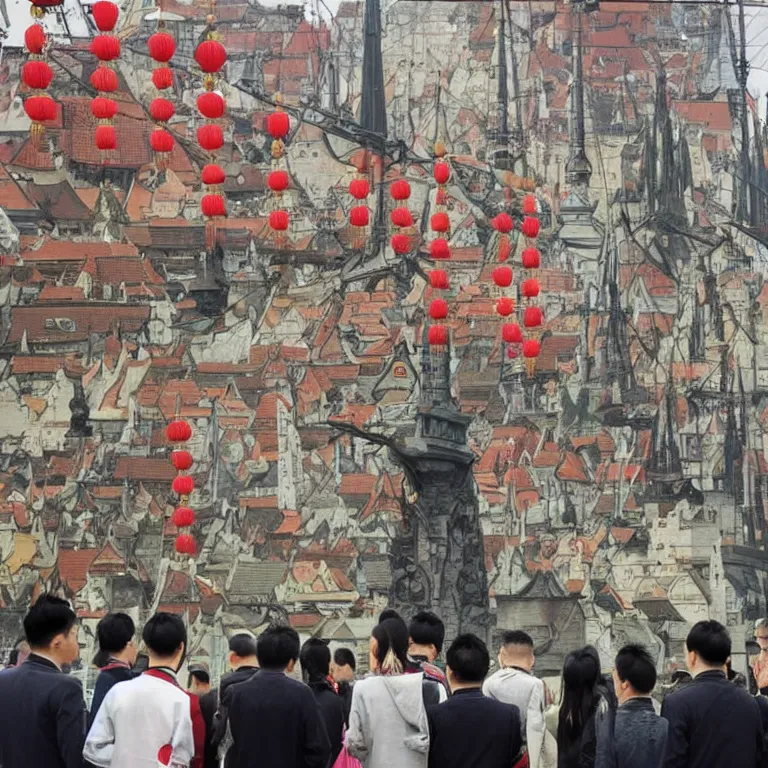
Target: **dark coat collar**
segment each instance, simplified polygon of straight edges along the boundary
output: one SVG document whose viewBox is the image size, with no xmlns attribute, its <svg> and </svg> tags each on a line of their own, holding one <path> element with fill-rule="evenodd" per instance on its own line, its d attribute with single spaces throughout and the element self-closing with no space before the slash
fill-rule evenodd
<svg viewBox="0 0 768 768">
<path fill-rule="evenodd" d="M 631 699 L 620 705 L 620 709 L 623 711 L 631 711 L 648 710 L 655 711 L 654 708 L 653 703 L 650 697 L 637 697 Z"/>
<path fill-rule="evenodd" d="M 24 663 L 29 663 L 44 667 L 57 672 L 61 672 L 58 666 L 50 660 L 34 653 L 30 653 Z"/>
</svg>

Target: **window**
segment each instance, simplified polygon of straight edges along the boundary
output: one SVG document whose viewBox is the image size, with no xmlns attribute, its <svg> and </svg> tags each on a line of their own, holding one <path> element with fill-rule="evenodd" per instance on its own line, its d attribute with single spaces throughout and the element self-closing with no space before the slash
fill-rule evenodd
<svg viewBox="0 0 768 768">
<path fill-rule="evenodd" d="M 44 323 L 45 330 L 57 330 L 69 333 L 76 332 L 76 325 L 74 321 L 68 318 L 47 318 Z"/>
</svg>

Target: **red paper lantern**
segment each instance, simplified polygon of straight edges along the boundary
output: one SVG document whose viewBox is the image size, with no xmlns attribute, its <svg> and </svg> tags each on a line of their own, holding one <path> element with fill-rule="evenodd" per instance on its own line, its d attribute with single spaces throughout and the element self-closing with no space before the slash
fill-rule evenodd
<svg viewBox="0 0 768 768">
<path fill-rule="evenodd" d="M 174 467 L 177 471 L 185 471 L 191 468 L 193 462 L 193 458 L 190 452 L 185 450 L 174 450 L 171 454 L 171 460 Z"/>
<path fill-rule="evenodd" d="M 95 24 L 98 30 L 102 32 L 111 32 L 115 27 L 118 19 L 119 9 L 116 4 L 107 0 L 100 0 L 93 4 L 91 8 Z"/>
<path fill-rule="evenodd" d="M 502 327 L 502 338 L 507 343 L 521 343 L 523 339 L 520 326 L 516 323 L 505 323 Z"/>
<path fill-rule="evenodd" d="M 522 254 L 522 264 L 525 269 L 537 269 L 540 265 L 540 252 L 535 248 L 525 248 Z"/>
<path fill-rule="evenodd" d="M 527 328 L 533 328 L 541 326 L 543 322 L 543 313 L 541 308 L 537 306 L 527 307 L 524 313 L 524 326 Z"/>
<path fill-rule="evenodd" d="M 152 79 L 154 86 L 159 90 L 169 89 L 173 83 L 173 73 L 171 69 L 167 67 L 158 67 L 152 73 Z"/>
<path fill-rule="evenodd" d="M 437 232 L 444 233 L 449 230 L 450 223 L 448 214 L 444 212 L 437 212 L 431 216 L 430 224 L 432 231 Z"/>
<path fill-rule="evenodd" d="M 197 97 L 197 106 L 200 113 L 205 117 L 211 119 L 216 119 L 221 118 L 224 114 L 226 105 L 225 101 L 221 95 L 212 91 L 205 91 Z"/>
<path fill-rule="evenodd" d="M 434 325 L 429 327 L 428 332 L 428 345 L 446 345 L 448 342 L 448 330 L 446 326 L 442 325 Z"/>
<path fill-rule="evenodd" d="M 290 128 L 290 120 L 288 114 L 282 111 L 277 111 L 267 116 L 267 132 L 271 135 L 273 139 L 283 139 L 288 135 Z"/>
<path fill-rule="evenodd" d="M 433 172 L 434 178 L 437 183 L 442 185 L 447 183 L 450 177 L 450 167 L 448 163 L 444 161 L 435 161 Z"/>
<path fill-rule="evenodd" d="M 285 210 L 275 210 L 270 213 L 269 220 L 270 227 L 274 230 L 280 232 L 286 231 L 289 226 L 289 213 Z"/>
<path fill-rule="evenodd" d="M 411 213 L 408 208 L 402 207 L 397 207 L 391 211 L 391 220 L 394 226 L 404 228 L 411 227 L 413 224 L 413 218 Z"/>
<path fill-rule="evenodd" d="M 172 489 L 178 496 L 188 496 L 194 491 L 194 479 L 189 475 L 177 475 L 172 482 Z"/>
<path fill-rule="evenodd" d="M 182 534 L 177 536 L 174 543 L 175 551 L 180 554 L 194 555 L 196 551 L 196 544 L 194 538 L 190 535 L 186 534 Z"/>
<path fill-rule="evenodd" d="M 211 152 L 220 149 L 224 143 L 224 138 L 222 129 L 219 125 L 213 124 L 204 124 L 197 129 L 197 137 L 199 145 L 207 151 Z"/>
<path fill-rule="evenodd" d="M 290 181 L 287 171 L 282 170 L 277 170 L 269 172 L 267 179 L 269 189 L 273 192 L 280 193 L 288 189 Z"/>
<path fill-rule="evenodd" d="M 437 238 L 430 243 L 430 253 L 432 258 L 436 260 L 444 260 L 450 258 L 450 248 L 448 244 L 448 241 L 442 238 Z"/>
<path fill-rule="evenodd" d="M 492 274 L 494 283 L 500 287 L 507 287 L 512 284 L 513 274 L 511 268 L 506 266 L 502 266 L 494 269 Z"/>
<path fill-rule="evenodd" d="M 356 178 L 351 181 L 349 187 L 349 192 L 352 197 L 358 200 L 362 200 L 368 197 L 370 193 L 370 186 L 367 180 L 362 178 Z"/>
<path fill-rule="evenodd" d="M 536 358 L 540 355 L 541 347 L 540 342 L 535 339 L 528 339 L 523 344 L 523 356 L 530 359 Z"/>
<path fill-rule="evenodd" d="M 523 220 L 521 229 L 523 234 L 530 239 L 534 239 L 538 236 L 540 228 L 540 223 L 537 217 L 525 216 Z"/>
<path fill-rule="evenodd" d="M 100 96 L 96 96 L 91 102 L 90 106 L 92 114 L 97 120 L 110 120 L 117 114 L 117 103 L 113 99 Z"/>
<path fill-rule="evenodd" d="M 537 206 L 536 199 L 533 195 L 526 195 L 523 200 L 523 213 L 526 215 L 531 215 L 535 214 L 537 210 Z"/>
<path fill-rule="evenodd" d="M 98 149 L 102 151 L 109 151 L 117 149 L 117 140 L 115 128 L 111 125 L 100 125 L 96 127 L 95 136 L 95 143 Z"/>
<path fill-rule="evenodd" d="M 430 284 L 432 288 L 440 290 L 445 290 L 449 288 L 449 278 L 447 272 L 438 269 L 430 271 L 429 274 Z"/>
<path fill-rule="evenodd" d="M 166 428 L 166 436 L 169 442 L 175 443 L 188 441 L 192 436 L 192 430 L 190 425 L 185 420 L 177 419 L 168 424 Z"/>
<path fill-rule="evenodd" d="M 40 123 L 56 119 L 57 109 L 56 103 L 48 95 L 34 95 L 27 98 L 24 102 L 24 109 L 28 117 L 34 122 Z"/>
<path fill-rule="evenodd" d="M 506 213 L 498 213 L 491 222 L 494 229 L 499 232 L 505 234 L 511 232 L 514 226 L 514 223 L 510 215 Z"/>
<path fill-rule="evenodd" d="M 434 320 L 442 320 L 446 318 L 448 314 L 448 303 L 443 299 L 435 299 L 430 303 L 429 310 L 429 315 Z"/>
<path fill-rule="evenodd" d="M 523 282 L 521 288 L 523 296 L 527 298 L 533 298 L 538 296 L 540 292 L 540 285 L 537 279 L 528 279 Z"/>
<path fill-rule="evenodd" d="M 507 237 L 502 235 L 499 240 L 498 259 L 499 262 L 505 262 L 508 258 L 511 252 L 511 246 Z"/>
<path fill-rule="evenodd" d="M 118 88 L 118 78 L 115 71 L 105 66 L 98 66 L 91 75 L 90 80 L 91 85 L 99 92 L 115 92 Z"/>
<path fill-rule="evenodd" d="M 366 227 L 369 223 L 369 210 L 367 206 L 355 206 L 350 211 L 350 225 L 358 227 Z"/>
<path fill-rule="evenodd" d="M 512 348 L 508 348 L 507 351 L 507 358 L 511 360 L 512 359 L 516 359 L 518 356 L 518 352 Z"/>
<path fill-rule="evenodd" d="M 411 251 L 411 241 L 407 234 L 397 233 L 391 237 L 391 245 L 395 253 L 399 255 L 405 255 Z"/>
<path fill-rule="evenodd" d="M 195 519 L 194 511 L 190 508 L 185 506 L 179 506 L 174 511 L 172 518 L 173 524 L 178 528 L 183 528 L 193 526 Z"/>
<path fill-rule="evenodd" d="M 201 200 L 201 210 L 204 216 L 210 218 L 226 216 L 226 205 L 223 196 L 219 194 L 206 194 Z"/>
<path fill-rule="evenodd" d="M 50 66 L 46 62 L 38 60 L 33 60 L 25 63 L 22 69 L 22 80 L 27 87 L 34 90 L 44 90 L 48 88 L 53 78 L 53 72 Z"/>
<path fill-rule="evenodd" d="M 119 57 L 121 48 L 119 39 L 112 35 L 98 35 L 91 40 L 90 48 L 90 52 L 102 61 L 113 61 Z"/>
<path fill-rule="evenodd" d="M 507 297 L 502 297 L 497 300 L 496 305 L 496 309 L 498 314 L 505 317 L 511 315 L 514 311 L 514 302 L 511 298 Z"/>
<path fill-rule="evenodd" d="M 150 104 L 149 110 L 153 120 L 164 123 L 169 121 L 175 114 L 175 106 L 170 100 L 163 98 L 154 98 Z"/>
<path fill-rule="evenodd" d="M 216 73 L 223 67 L 227 59 L 227 55 L 226 50 L 220 42 L 215 40 L 205 40 L 198 45 L 194 57 L 203 72 L 208 73 Z"/>
<path fill-rule="evenodd" d="M 218 164 L 208 164 L 203 167 L 201 174 L 202 183 L 211 186 L 215 186 L 224 184 L 226 177 L 225 171 Z"/>
<path fill-rule="evenodd" d="M 164 129 L 154 129 L 150 136 L 150 143 L 154 152 L 161 153 L 170 153 L 174 146 L 174 139 L 171 133 Z"/>
<path fill-rule="evenodd" d="M 392 198 L 397 201 L 407 200 L 410 197 L 411 191 L 409 183 L 404 179 L 398 179 L 391 184 L 390 189 L 390 193 Z"/>
<path fill-rule="evenodd" d="M 31 54 L 39 55 L 42 54 L 46 41 L 46 36 L 45 31 L 40 24 L 33 24 L 25 30 L 25 46 Z"/>
<path fill-rule="evenodd" d="M 152 59 L 161 63 L 167 63 L 173 56 L 175 52 L 176 46 L 173 36 L 164 31 L 158 31 L 149 38 L 147 43 L 149 53 Z"/>
</svg>

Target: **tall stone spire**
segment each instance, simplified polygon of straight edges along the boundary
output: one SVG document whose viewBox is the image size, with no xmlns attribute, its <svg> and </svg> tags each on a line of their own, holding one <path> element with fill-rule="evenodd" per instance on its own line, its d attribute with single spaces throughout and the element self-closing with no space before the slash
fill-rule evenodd
<svg viewBox="0 0 768 768">
<path fill-rule="evenodd" d="M 362 76 L 362 91 L 360 121 L 361 126 L 368 131 L 376 133 L 383 137 L 387 136 L 387 124 L 382 55 L 381 0 L 365 0 L 364 31 L 364 46 Z"/>
<path fill-rule="evenodd" d="M 588 189 L 592 173 L 592 166 L 586 155 L 585 146 L 584 85 L 582 50 L 582 28 L 583 12 L 581 8 L 582 3 L 573 3 L 572 18 L 575 28 L 572 53 L 573 57 L 573 78 L 571 89 L 570 109 L 571 115 L 570 138 L 570 154 L 565 168 L 568 184 Z"/>
</svg>

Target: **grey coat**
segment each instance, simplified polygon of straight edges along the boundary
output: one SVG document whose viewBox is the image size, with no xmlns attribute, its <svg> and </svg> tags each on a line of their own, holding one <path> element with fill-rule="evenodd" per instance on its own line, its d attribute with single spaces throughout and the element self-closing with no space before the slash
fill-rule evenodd
<svg viewBox="0 0 768 768">
<path fill-rule="evenodd" d="M 634 698 L 624 703 L 617 709 L 614 718 L 608 717 L 598 736 L 598 744 L 595 768 L 661 768 L 664 759 L 668 730 L 668 721 L 656 714 L 652 700 L 648 698 Z"/>
</svg>

